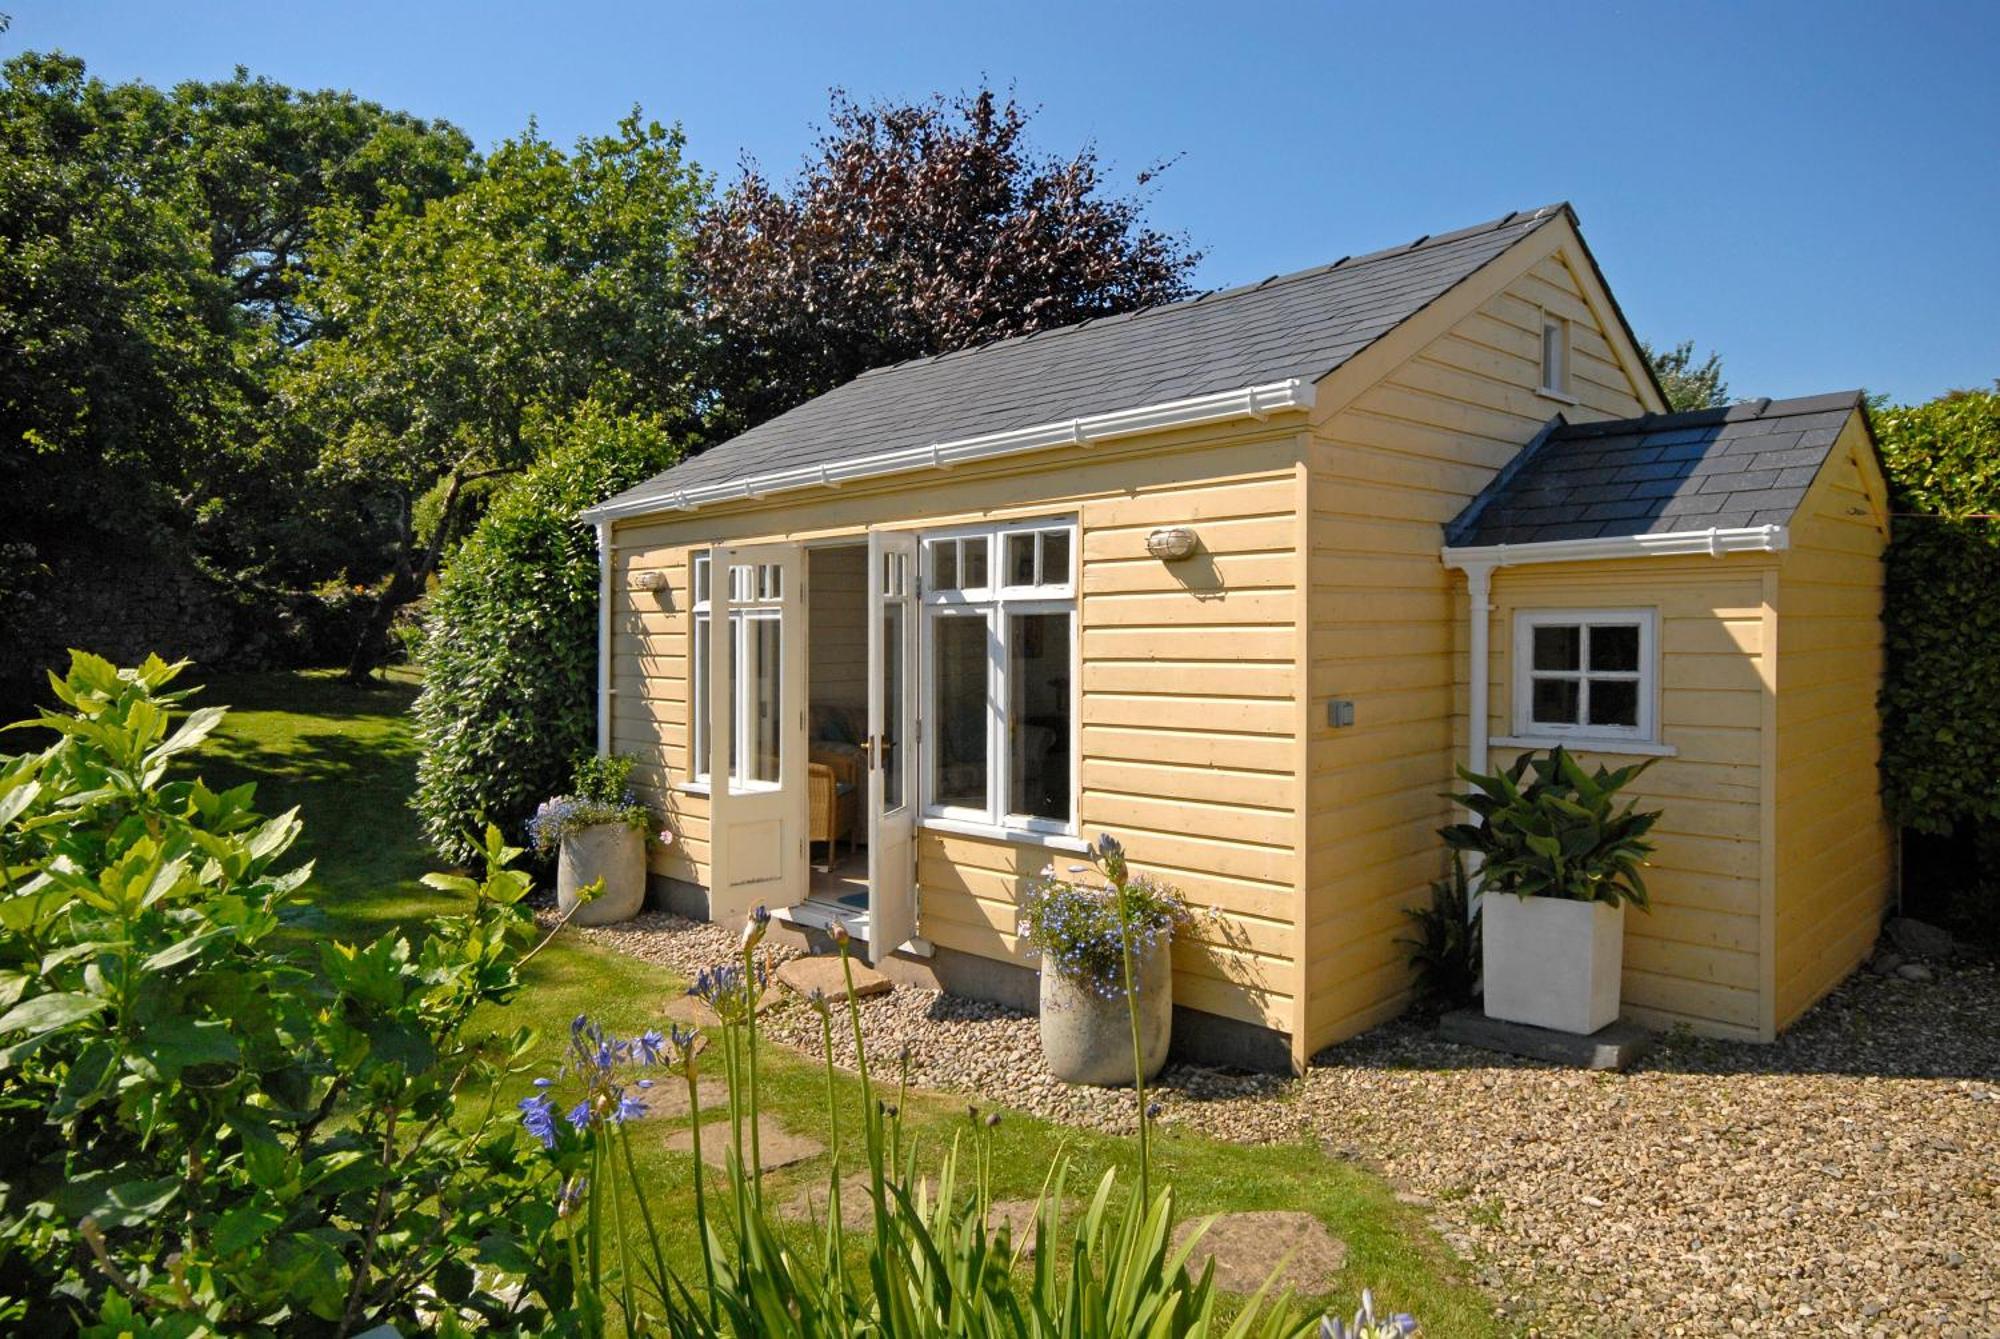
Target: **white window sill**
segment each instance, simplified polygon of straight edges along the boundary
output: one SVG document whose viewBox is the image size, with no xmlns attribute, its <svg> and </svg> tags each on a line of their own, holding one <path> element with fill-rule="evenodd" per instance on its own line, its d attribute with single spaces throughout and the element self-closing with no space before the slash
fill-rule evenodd
<svg viewBox="0 0 2000 1339">
<path fill-rule="evenodd" d="M 1573 395 L 1547 387 L 1536 387 L 1536 394 L 1543 398 L 1556 401 L 1563 404 L 1573 406 L 1579 405 L 1581 401 Z"/>
<path fill-rule="evenodd" d="M 920 820 L 920 826 L 925 830 L 1041 848 L 1073 854 L 1082 854 L 1091 850 L 1088 842 L 1076 835 L 997 827 L 988 824 L 940 816 L 926 816 Z"/>
<path fill-rule="evenodd" d="M 775 793 L 781 789 L 780 784 L 771 782 L 753 782 L 732 787 L 731 794 L 740 795 Z M 673 784 L 668 788 L 679 793 L 706 796 L 711 795 L 711 783 L 706 780 L 691 780 Z"/>
<path fill-rule="evenodd" d="M 1657 757 L 1677 757 L 1678 749 L 1671 744 L 1633 739 L 1554 735 L 1518 736 L 1491 737 L 1488 745 L 1499 748 L 1550 749 L 1560 746 L 1573 753 L 1594 753 Z"/>
</svg>

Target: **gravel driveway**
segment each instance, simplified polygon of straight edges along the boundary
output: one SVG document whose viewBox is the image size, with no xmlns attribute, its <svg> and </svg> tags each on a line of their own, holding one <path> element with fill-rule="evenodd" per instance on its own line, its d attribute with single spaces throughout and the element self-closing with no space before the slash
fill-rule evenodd
<svg viewBox="0 0 2000 1339">
<path fill-rule="evenodd" d="M 1163 1120 L 1216 1136 L 1254 1142 L 1303 1140 L 1378 1171 L 1429 1212 L 1444 1239 L 1475 1264 L 1482 1283 L 1527 1335 L 1787 1334 L 2000 1336 L 2000 972 L 1990 962 L 1949 969 L 1927 984 L 1861 974 L 1770 1047 L 1670 1037 L 1632 1074 L 1610 1075 L 1551 1069 L 1444 1042 L 1410 1022 L 1394 1024 L 1322 1053 L 1299 1080 L 1170 1066 L 1159 1093 Z M 1117 1131 L 1132 1126 L 1131 1093 L 1071 1088 L 1042 1076 L 1033 1017 L 904 986 L 861 1005 L 872 1063 L 894 1068 L 907 1045 L 913 1084 L 967 1092 L 1062 1121 Z M 625 926 L 580 933 L 685 973 L 729 953 L 733 941 L 715 928 L 652 912 Z M 771 1033 L 816 1055 L 818 1025 L 801 1009 L 774 1013 Z M 836 1034 L 836 1058 L 852 1064 L 851 1042 Z"/>
</svg>

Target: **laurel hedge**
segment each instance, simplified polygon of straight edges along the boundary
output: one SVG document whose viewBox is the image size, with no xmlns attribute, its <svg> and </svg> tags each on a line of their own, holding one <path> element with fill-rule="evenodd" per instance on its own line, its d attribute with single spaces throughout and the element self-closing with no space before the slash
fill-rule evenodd
<svg viewBox="0 0 2000 1339">
<path fill-rule="evenodd" d="M 2000 825 L 2000 621 L 2000 507 L 2000 383 L 1994 391 L 1956 392 L 1924 404 L 1878 410 L 1874 418 L 1897 517 L 1886 560 L 1886 674 L 1882 700 L 1884 797 L 1893 818 L 1917 832 L 1948 833 L 1962 825 Z"/>
<path fill-rule="evenodd" d="M 576 519 L 578 512 L 664 469 L 680 456 L 680 447 L 656 420 L 585 410 L 551 433 L 554 445 L 498 497 L 449 563 L 428 609 L 416 658 L 424 679 L 414 710 L 420 753 L 415 805 L 430 843 L 447 859 L 463 863 L 477 854 L 477 835 L 487 821 L 500 824 L 510 840 L 523 841 L 524 824 L 539 802 L 565 789 L 575 759 L 595 746 L 598 573 L 594 531 Z"/>
</svg>

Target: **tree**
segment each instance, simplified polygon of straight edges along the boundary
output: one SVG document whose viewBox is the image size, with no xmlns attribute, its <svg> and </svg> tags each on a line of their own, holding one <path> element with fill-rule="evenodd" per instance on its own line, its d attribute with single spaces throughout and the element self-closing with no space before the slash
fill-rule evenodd
<svg viewBox="0 0 2000 1339">
<path fill-rule="evenodd" d="M 554 422 L 587 399 L 615 412 L 652 412 L 677 425 L 693 422 L 694 331 L 685 290 L 684 258 L 707 182 L 682 156 L 682 137 L 633 115 L 613 135 L 583 140 L 567 155 L 530 131 L 495 150 L 481 175 L 455 194 L 408 211 L 385 211 L 369 224 L 355 218 L 304 289 L 308 305 L 328 333 L 311 344 L 286 383 L 292 411 L 321 441 L 317 478 L 365 485 L 392 501 L 398 534 L 391 571 L 350 661 L 350 675 L 367 678 L 394 613 L 423 593 L 459 523 L 466 487 L 481 479 L 518 472 L 533 459 L 536 425 Z M 438 489 L 428 530 L 417 524 L 419 500 Z"/>
<path fill-rule="evenodd" d="M 1647 341 L 1641 341 L 1641 351 L 1657 377 L 1665 394 L 1671 411 L 1680 412 L 1719 407 L 1729 402 L 1729 389 L 1723 378 L 1719 353 L 1711 351 L 1699 364 L 1695 360 L 1695 346 L 1693 340 L 1686 340 L 1666 350 L 1657 349 Z"/>
<path fill-rule="evenodd" d="M 588 404 L 567 422 L 556 426 L 537 463 L 505 489 L 454 555 L 429 609 L 418 657 L 425 679 L 414 709 L 420 752 L 415 805 L 432 845 L 449 861 L 472 858 L 471 838 L 489 821 L 516 833 L 536 805 L 565 786 L 574 759 L 594 746 L 598 562 L 593 534 L 575 521 L 577 512 L 672 465 L 681 448 L 657 418 L 615 416 Z"/>
<path fill-rule="evenodd" d="M 705 327 L 713 334 L 714 428 L 726 433 L 762 422 L 873 367 L 1181 298 L 1198 257 L 1181 239 L 1143 225 L 1141 199 L 1107 195 L 1097 155 L 1088 144 L 1069 160 L 1038 155 L 1027 143 L 1030 111 L 983 88 L 973 95 L 908 104 L 859 104 L 835 92 L 828 128 L 788 191 L 776 188 L 752 165 L 704 217 L 697 251 L 698 287 Z M 1139 174 L 1142 187 L 1160 168 Z"/>
</svg>

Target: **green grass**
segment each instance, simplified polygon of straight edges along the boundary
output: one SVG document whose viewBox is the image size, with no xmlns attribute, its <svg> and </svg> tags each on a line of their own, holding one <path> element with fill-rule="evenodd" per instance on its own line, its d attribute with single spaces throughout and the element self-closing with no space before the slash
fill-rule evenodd
<svg viewBox="0 0 2000 1339">
<path fill-rule="evenodd" d="M 417 754 L 407 713 L 416 685 L 404 677 L 373 688 L 356 688 L 320 672 L 214 678 L 198 701 L 233 708 L 199 763 L 211 785 L 254 780 L 265 812 L 299 806 L 305 830 L 296 854 L 316 861 L 310 896 L 327 917 L 326 935 L 359 941 L 403 926 L 420 933 L 422 921 L 449 904 L 417 881 L 435 862 L 407 805 Z M 1318 1214 L 1351 1249 L 1341 1288 L 1332 1297 L 1301 1300 L 1351 1310 L 1362 1286 L 1373 1288 L 1380 1306 L 1416 1313 L 1431 1334 L 1472 1337 L 1504 1333 L 1490 1307 L 1413 1209 L 1401 1205 L 1378 1178 L 1327 1158 L 1311 1145 L 1242 1147 L 1167 1130 L 1155 1142 L 1155 1181 L 1174 1185 L 1182 1214 L 1193 1216 L 1238 1209 L 1302 1209 Z M 539 1030 L 539 1055 L 553 1072 L 571 1018 L 583 1012 L 625 1036 L 659 1021 L 661 1007 L 686 984 L 664 970 L 563 935 L 529 964 L 520 1000 L 490 1020 Z M 1120 1167 L 1127 1186 L 1136 1155 L 1132 1140 L 1082 1132 L 1013 1112 L 991 1137 L 995 1197 L 1034 1197 L 1057 1158 L 1070 1158 L 1072 1188 L 1086 1192 L 1108 1166 Z M 819 1065 L 767 1046 L 764 1052 L 764 1106 L 787 1128 L 825 1140 L 827 1124 L 825 1074 Z M 691 1221 L 691 1158 L 664 1149 L 665 1132 L 683 1123 L 650 1120 L 638 1126 L 635 1146 L 656 1214 L 669 1225 Z M 971 1135 L 962 1097 L 916 1095 L 905 1114 L 906 1135 L 933 1152 Z M 767 1195 L 789 1201 L 805 1186 L 824 1187 L 825 1156 L 767 1177 Z M 859 1085 L 843 1075 L 838 1085 L 844 1147 L 859 1148 Z M 698 1273 L 689 1231 L 672 1231 L 674 1266 Z M 530 1089 L 526 1075 L 499 1090 L 470 1097 L 508 1107 Z M 861 1165 L 848 1151 L 843 1172 Z"/>
</svg>

